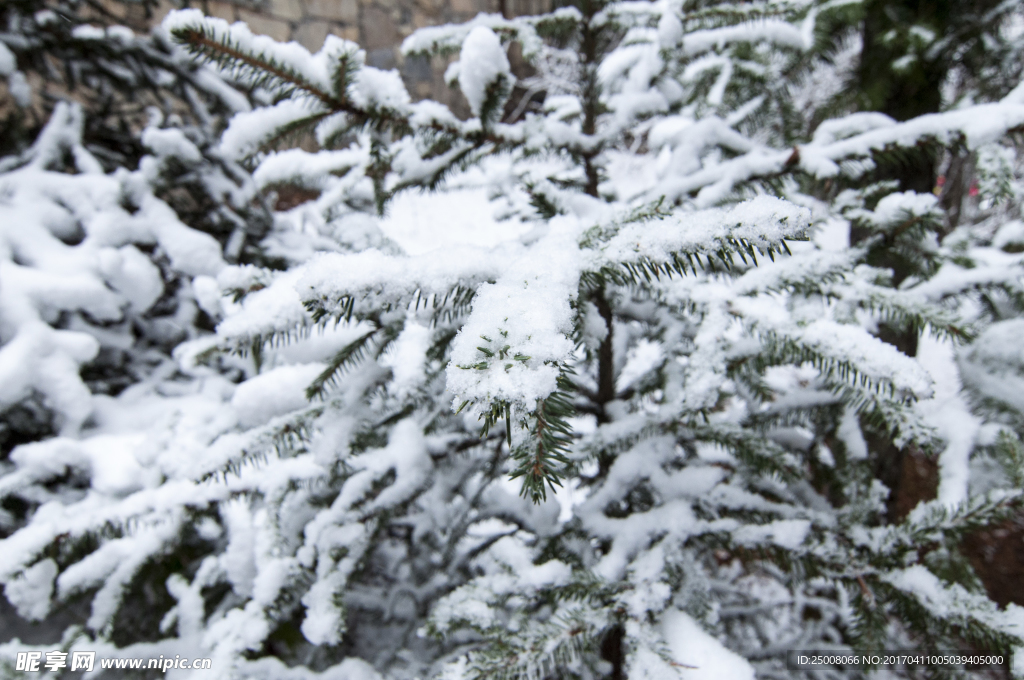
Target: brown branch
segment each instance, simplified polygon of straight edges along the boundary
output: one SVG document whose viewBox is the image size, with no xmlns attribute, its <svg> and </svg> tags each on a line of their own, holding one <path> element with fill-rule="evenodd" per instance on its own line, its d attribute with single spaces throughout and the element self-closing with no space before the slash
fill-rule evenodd
<svg viewBox="0 0 1024 680">
<path fill-rule="evenodd" d="M 875 602 L 875 598 L 873 593 L 867 585 L 865 581 L 861 575 L 857 575 L 856 579 L 861 590 L 862 594 L 867 601 L 873 606 Z"/>
</svg>

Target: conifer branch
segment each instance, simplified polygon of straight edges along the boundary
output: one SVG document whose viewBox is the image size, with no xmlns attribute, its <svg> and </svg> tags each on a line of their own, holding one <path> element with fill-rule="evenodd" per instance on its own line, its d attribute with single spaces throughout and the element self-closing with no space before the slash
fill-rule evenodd
<svg viewBox="0 0 1024 680">
<path fill-rule="evenodd" d="M 228 39 L 221 41 L 212 38 L 203 26 L 194 26 L 175 30 L 172 34 L 175 39 L 186 46 L 194 55 L 217 64 L 224 68 L 229 67 L 246 71 L 256 76 L 254 86 L 263 86 L 270 83 L 275 83 L 284 88 L 281 94 L 288 96 L 295 91 L 301 91 L 317 99 L 334 112 L 347 110 L 345 103 L 304 78 L 299 73 L 264 56 L 247 53 Z"/>
<path fill-rule="evenodd" d="M 327 366 L 306 389 L 306 398 L 311 400 L 315 398 L 324 399 L 328 389 L 335 387 L 340 376 L 364 359 L 371 342 L 381 329 L 374 328 L 346 345 L 333 356 Z"/>
<path fill-rule="evenodd" d="M 511 450 L 511 458 L 518 464 L 509 476 L 513 479 L 522 478 L 521 495 L 529 498 L 535 503 L 546 501 L 548 488 L 554 493 L 556 487 L 560 486 L 571 464 L 568 454 L 572 438 L 572 428 L 568 421 L 575 413 L 569 394 L 572 385 L 563 373 L 558 379 L 559 389 L 538 402 L 535 412 L 530 415 L 531 427 L 527 439 Z"/>
</svg>

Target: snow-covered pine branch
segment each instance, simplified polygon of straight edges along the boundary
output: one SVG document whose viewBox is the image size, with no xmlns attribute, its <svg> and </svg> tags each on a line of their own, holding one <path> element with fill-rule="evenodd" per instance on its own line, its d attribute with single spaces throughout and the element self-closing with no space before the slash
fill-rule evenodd
<svg viewBox="0 0 1024 680">
<path fill-rule="evenodd" d="M 785 675 L 786 649 L 991 648 L 1009 655 L 1022 644 L 1021 607 L 996 608 L 982 592 L 962 539 L 1013 514 L 1020 504 L 1022 418 L 1013 340 L 1021 313 L 1020 173 L 1010 135 L 1022 123 L 1016 94 L 905 121 L 800 94 L 816 77 L 841 81 L 846 41 L 861 19 L 844 3 L 598 3 L 584 0 L 546 15 L 508 19 L 485 14 L 464 25 L 425 28 L 406 39 L 405 53 L 460 55 L 449 75 L 470 101 L 473 118 L 460 120 L 436 101 L 413 102 L 397 74 L 367 67 L 357 46 L 331 37 L 316 55 L 190 11 L 169 14 L 165 26 L 186 49 L 264 104 L 234 116 L 214 150 L 232 168 L 249 167 L 262 200 L 276 204 L 273 226 L 258 243 L 265 259 L 191 277 L 191 290 L 216 331 L 194 330 L 166 366 L 123 397 L 103 399 L 81 433 L 18 446 L 0 476 L 0 494 L 25 511 L 5 524 L 0 571 L 8 601 L 38 620 L 84 594 L 93 609 L 62 645 L 120 656 L 211 655 L 217 677 L 507 678 L 747 678 Z M 949 195 L 905 187 L 876 168 L 921 143 L 951 156 L 977 148 L 983 197 L 952 222 Z M 902 450 L 938 456 L 938 497 L 896 514 L 902 493 L 885 466 Z M 431 231 L 426 249 L 388 238 L 377 214 L 423 198 L 414 226 Z M 509 101 L 513 77 L 504 50 L 515 41 L 537 73 L 519 88 L 543 100 Z M 448 233 L 453 218 L 481 206 L 470 195 L 489 200 L 497 220 L 480 211 L 469 218 L 489 244 Z M 13 641 L 0 649 L 6 657 L 28 647 Z M 298 134 L 307 150 L 281 149 Z"/>
</svg>

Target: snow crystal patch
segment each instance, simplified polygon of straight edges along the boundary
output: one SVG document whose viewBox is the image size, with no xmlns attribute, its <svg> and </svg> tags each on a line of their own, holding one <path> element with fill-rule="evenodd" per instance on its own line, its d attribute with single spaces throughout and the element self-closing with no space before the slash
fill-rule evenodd
<svg viewBox="0 0 1024 680">
<path fill-rule="evenodd" d="M 178 129 L 162 129 L 151 127 L 147 127 L 142 134 L 141 140 L 144 146 L 160 157 L 172 157 L 182 161 L 197 162 L 202 161 L 202 155 L 198 148 Z"/>
<path fill-rule="evenodd" d="M 813 143 L 818 144 L 826 144 L 874 129 L 889 127 L 896 124 L 895 120 L 884 114 L 876 112 L 858 112 L 841 118 L 824 121 L 816 129 L 813 136 Z"/>
<path fill-rule="evenodd" d="M 30 621 L 40 621 L 49 614 L 54 586 L 54 581 L 59 571 L 56 562 L 52 559 L 47 558 L 38 562 L 25 570 L 4 585 L 4 594 L 7 599 L 16 609 L 20 616 Z"/>
<path fill-rule="evenodd" d="M 395 341 L 393 350 L 388 353 L 382 360 L 382 364 L 391 368 L 393 373 L 393 387 L 395 394 L 401 398 L 407 397 L 425 378 L 424 366 L 431 339 L 430 329 L 415 322 L 407 322 L 406 326 Z"/>
<path fill-rule="evenodd" d="M 278 331 L 291 330 L 306 323 L 309 318 L 296 289 L 296 282 L 304 272 L 301 267 L 276 275 L 268 286 L 260 275 L 249 268 L 229 267 L 219 281 L 223 289 L 253 290 L 243 298 L 240 304 L 221 299 L 226 318 L 217 326 L 218 336 L 238 341 L 247 341 L 254 338 L 268 336 Z"/>
<path fill-rule="evenodd" d="M 770 41 L 780 45 L 804 49 L 804 39 L 801 30 L 785 21 L 777 20 L 761 20 L 719 28 L 693 31 L 683 37 L 683 50 L 688 55 L 696 55 L 717 48 L 721 48 L 733 42 L 749 42 Z"/>
<path fill-rule="evenodd" d="M 483 405 L 500 399 L 532 412 L 538 399 L 543 399 L 555 390 L 559 364 L 567 360 L 573 350 L 573 344 L 569 337 L 573 327 L 573 312 L 571 306 L 578 289 L 581 260 L 574 223 L 555 220 L 550 233 L 533 246 L 549 255 L 539 259 L 530 251 L 517 256 L 507 252 L 502 255 L 510 259 L 496 283 L 481 284 L 473 301 L 472 312 L 453 342 L 452 359 L 447 372 L 447 388 L 456 398 L 455 408 L 461 399 Z M 490 357 L 479 348 L 489 346 Z"/>
<path fill-rule="evenodd" d="M 814 234 L 813 240 L 820 250 L 841 253 L 848 250 L 850 243 L 850 224 L 845 220 L 830 218 L 818 224 Z"/>
<path fill-rule="evenodd" d="M 759 544 L 769 542 L 787 549 L 794 550 L 802 544 L 810 529 L 810 520 L 793 519 L 795 520 L 779 520 L 763 525 L 749 524 L 732 531 L 733 540 L 741 544 Z"/>
<path fill-rule="evenodd" d="M 286 99 L 272 106 L 238 113 L 233 116 L 219 143 L 218 150 L 226 157 L 233 160 L 240 160 L 255 154 L 264 142 L 276 133 L 279 129 L 296 121 L 323 113 L 325 110 L 321 104 L 299 99 Z"/>
<path fill-rule="evenodd" d="M 310 364 L 278 367 L 241 383 L 236 390 L 231 402 L 243 427 L 253 427 L 264 423 L 274 416 L 282 415 L 306 406 L 308 402 L 305 395 L 305 389 L 326 366 L 318 364 Z"/>
<path fill-rule="evenodd" d="M 865 460 L 868 455 L 868 448 L 862 432 L 856 410 L 846 406 L 836 434 L 846 447 L 847 456 L 852 460 Z"/>
<path fill-rule="evenodd" d="M 952 508 L 968 498 L 968 491 L 970 456 L 974 446 L 981 420 L 973 414 L 962 393 L 958 368 L 954 359 L 953 348 L 949 343 L 936 340 L 929 332 L 920 338 L 917 355 L 917 359 L 931 375 L 935 386 L 935 393 L 932 399 L 917 402 L 916 407 L 946 442 L 946 446 L 939 455 L 939 478 L 938 500 Z"/>
<path fill-rule="evenodd" d="M 600 188 L 602 195 L 611 194 L 617 195 L 620 199 L 627 200 L 641 195 L 657 182 L 657 166 L 651 162 L 650 158 L 643 155 L 627 153 L 610 149 L 607 153 L 607 180 L 603 182 Z"/>
<path fill-rule="evenodd" d="M 147 486 L 159 483 L 159 471 L 143 468 L 136 457 L 136 453 L 145 442 L 145 434 L 139 433 L 114 435 L 97 435 L 83 440 L 79 445 L 90 462 L 91 487 L 98 492 L 115 496 L 122 496 Z"/>
<path fill-rule="evenodd" d="M 357 471 L 334 503 L 335 507 L 346 508 L 362 500 L 363 495 L 368 492 L 373 484 L 391 470 L 396 474 L 395 480 L 375 497 L 373 501 L 364 506 L 364 511 L 397 503 L 408 497 L 428 478 L 432 465 L 420 426 L 411 418 L 400 422 L 392 429 L 386 448 L 372 450 L 348 461 L 350 468 Z"/>
<path fill-rule="evenodd" d="M 727 239 L 744 240 L 760 249 L 777 248 L 784 239 L 802 236 L 809 222 L 810 213 L 806 209 L 773 197 L 760 196 L 727 209 L 710 209 L 691 212 L 679 212 L 661 221 L 650 223 L 634 223 L 626 225 L 602 247 L 602 257 L 613 262 L 629 262 L 644 258 L 658 262 L 670 262 L 676 253 L 701 253 L 717 251 Z"/>
<path fill-rule="evenodd" d="M 971 345 L 962 350 L 959 358 L 961 379 L 965 386 L 989 400 L 1001 403 L 1018 411 L 1024 411 L 1024 348 L 1020 340 L 1024 335 L 1024 319 L 1012 319 L 991 324 Z"/>
<path fill-rule="evenodd" d="M 215 278 L 207 276 L 196 276 L 192 282 L 192 292 L 199 307 L 213 319 L 217 319 L 221 317 L 223 310 L 221 306 L 221 290 Z"/>
<path fill-rule="evenodd" d="M 642 44 L 628 44 L 620 46 L 603 59 L 598 69 L 598 77 L 603 86 L 607 88 L 622 80 L 630 70 L 650 52 L 647 45 Z"/>
<path fill-rule="evenodd" d="M 723 646 L 718 640 L 706 632 L 697 621 L 681 611 L 670 609 L 661 616 L 661 634 L 667 645 L 673 659 L 679 665 L 676 669 L 679 677 L 685 680 L 754 680 L 756 676 L 754 669 L 747 660 Z"/>
<path fill-rule="evenodd" d="M 356 254 L 326 254 L 313 258 L 305 267 L 291 269 L 300 278 L 296 287 L 309 300 L 314 300 L 330 311 L 341 313 L 340 299 L 349 298 L 360 311 L 378 309 L 385 304 L 392 306 L 403 298 L 408 302 L 418 294 L 420 299 L 428 302 L 433 294 L 439 302 L 457 286 L 474 286 L 477 282 L 497 276 L 499 253 L 463 246 L 416 257 L 395 256 L 373 249 Z"/>
<path fill-rule="evenodd" d="M 908 568 L 892 572 L 883 576 L 884 580 L 899 589 L 913 595 L 935 616 L 946 617 L 955 614 L 965 606 L 979 605 L 984 602 L 988 605 L 977 609 L 977 614 L 983 614 L 986 610 L 993 610 L 996 606 L 986 598 L 972 594 L 958 584 L 946 588 L 938 577 L 922 565 L 914 565 Z"/>
<path fill-rule="evenodd" d="M 217 559 L 224 570 L 235 592 L 240 595 L 248 597 L 252 595 L 253 583 L 257 571 L 255 561 L 255 533 L 252 516 L 248 504 L 240 500 L 220 504 L 219 513 L 228 531 L 228 543 L 226 549 Z"/>
<path fill-rule="evenodd" d="M 275 184 L 299 181 L 304 185 L 320 188 L 325 187 L 332 178 L 332 174 L 342 174 L 351 168 L 365 164 L 368 160 L 368 154 L 361 148 L 339 150 L 323 150 L 313 153 L 300 149 L 292 149 L 269 153 L 260 163 L 253 175 L 253 179 L 258 187 L 265 188 Z"/>
<path fill-rule="evenodd" d="M 112 288 L 125 297 L 136 312 L 141 313 L 149 309 L 163 294 L 164 286 L 159 268 L 145 255 L 132 245 L 127 245 L 118 249 L 104 248 L 98 252 L 99 268 Z"/>
<path fill-rule="evenodd" d="M 683 37 L 683 27 L 682 23 L 675 13 L 670 9 L 663 13 L 659 20 L 657 28 L 658 42 L 661 48 L 666 49 L 677 46 Z"/>
<path fill-rule="evenodd" d="M 664 351 L 660 343 L 650 341 L 643 339 L 628 351 L 625 364 L 616 379 L 616 392 L 631 386 L 649 372 L 655 369 L 664 362 Z"/>
<path fill-rule="evenodd" d="M 921 365 L 892 346 L 879 340 L 860 327 L 847 324 L 840 324 L 827 320 L 818 320 L 791 332 L 793 336 L 810 347 L 839 361 L 847 361 L 858 368 L 871 380 L 882 383 L 891 381 L 896 392 L 928 399 L 932 394 L 931 378 Z"/>
<path fill-rule="evenodd" d="M 475 627 L 483 629 L 492 625 L 496 617 L 496 611 L 484 599 L 487 594 L 480 584 L 472 584 L 458 589 L 438 601 L 433 608 L 431 615 L 431 621 L 438 629 L 443 631 L 448 629 L 460 622 L 466 622 Z"/>
<path fill-rule="evenodd" d="M 1011 220 L 1000 227 L 994 236 L 992 242 L 993 247 L 1003 249 L 1011 245 L 1024 245 L 1024 221 L 1016 220 Z"/>
<path fill-rule="evenodd" d="M 328 324 L 323 327 L 313 327 L 308 334 L 267 352 L 267 362 L 275 365 L 327 362 L 344 347 L 373 329 L 368 323 Z"/>
<path fill-rule="evenodd" d="M 707 463 L 717 463 L 736 464 L 735 456 L 727 449 L 715 443 L 711 443 L 698 441 L 695 447 L 698 457 L 703 461 Z"/>
<path fill-rule="evenodd" d="M 765 370 L 764 379 L 764 384 L 773 390 L 782 394 L 802 390 L 812 385 L 819 375 L 819 371 L 809 363 L 804 363 L 800 365 L 772 366 Z"/>
<path fill-rule="evenodd" d="M 505 537 L 496 542 L 491 554 L 495 560 L 506 566 L 515 576 L 517 580 L 521 585 L 531 589 L 567 584 L 571 581 L 572 570 L 570 566 L 558 560 L 552 559 L 539 564 L 534 564 L 534 557 L 530 551 L 524 548 L 520 542 L 513 537 Z"/>
<path fill-rule="evenodd" d="M 699 498 L 708 493 L 728 475 L 721 467 L 710 465 L 705 466 L 689 465 L 675 474 L 655 475 L 651 481 L 652 486 L 667 497 L 676 497 Z"/>
<path fill-rule="evenodd" d="M 518 238 L 529 230 L 530 225 L 513 221 L 497 221 L 494 216 L 494 207 L 483 188 L 468 188 L 434 193 L 402 192 L 389 204 L 387 215 L 380 223 L 381 231 L 411 255 L 418 255 L 462 245 L 489 247 Z"/>
<path fill-rule="evenodd" d="M 75 432 L 92 412 L 91 393 L 78 376 L 81 365 L 93 359 L 100 350 L 98 341 L 90 335 L 76 332 L 55 330 L 40 321 L 25 323 L 13 338 L 0 348 L 0 409 L 15 404 L 35 389 L 45 394 L 61 419 L 62 432 L 69 433 Z M 9 297 L 14 286 L 5 281 L 3 263 L 0 263 L 0 285 L 4 285 L 5 295 Z"/>
<path fill-rule="evenodd" d="M 402 53 L 407 55 L 421 53 L 427 53 L 444 48 L 453 51 L 460 48 L 469 32 L 480 25 L 496 31 L 500 29 L 514 31 L 523 47 L 523 54 L 529 58 L 537 53 L 542 47 L 542 43 L 534 28 L 529 21 L 530 17 L 508 20 L 498 14 L 480 13 L 470 21 L 459 24 L 447 24 L 440 26 L 431 26 L 419 29 L 403 41 L 401 48 Z M 565 20 L 579 19 L 581 15 L 575 7 L 563 7 L 548 15 Z"/>
<path fill-rule="evenodd" d="M 17 67 L 16 59 L 14 55 L 6 45 L 2 42 L 0 42 L 0 75 L 7 77 L 11 76 L 15 71 Z"/>
<path fill-rule="evenodd" d="M 967 350 L 967 355 L 991 370 L 1001 370 L 1009 368 L 1018 373 L 1024 372 L 1024 345 L 1019 341 L 1024 335 L 1024 319 L 1011 319 L 994 323 L 985 330 Z"/>
<path fill-rule="evenodd" d="M 468 102 L 474 115 L 480 116 L 487 97 L 489 88 L 502 81 L 506 82 L 506 90 L 510 79 L 510 65 L 503 46 L 495 32 L 484 26 L 475 26 L 468 34 L 463 43 L 459 61 L 459 85 Z"/>
<path fill-rule="evenodd" d="M 398 72 L 394 70 L 387 71 L 365 66 L 356 73 L 351 94 L 354 103 L 365 108 L 384 108 L 405 111 L 410 101 L 410 97 Z"/>
<path fill-rule="evenodd" d="M 866 156 L 873 149 L 880 150 L 891 144 L 897 143 L 903 146 L 909 146 L 923 137 L 933 136 L 942 142 L 949 142 L 955 135 L 964 134 L 969 148 L 973 149 L 995 140 L 1007 131 L 1024 123 L 1024 105 L 1008 103 L 979 104 L 967 108 L 920 116 L 911 120 L 894 125 L 874 129 L 852 137 L 819 147 L 828 157 L 835 159 L 847 156 Z"/>
<path fill-rule="evenodd" d="M 941 216 L 937 197 L 932 194 L 923 194 L 910 191 L 905 192 L 897 192 L 889 194 L 879 201 L 875 209 L 871 214 L 872 221 L 876 224 L 886 226 L 895 224 L 919 217 L 928 217 L 937 218 Z"/>
</svg>

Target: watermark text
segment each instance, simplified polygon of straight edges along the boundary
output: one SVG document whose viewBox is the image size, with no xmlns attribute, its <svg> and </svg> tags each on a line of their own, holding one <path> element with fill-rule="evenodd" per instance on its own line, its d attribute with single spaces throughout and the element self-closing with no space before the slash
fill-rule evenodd
<svg viewBox="0 0 1024 680">
<path fill-rule="evenodd" d="M 76 651 L 69 653 L 58 650 L 48 652 L 30 651 L 17 653 L 15 670 L 26 672 L 39 672 L 44 670 L 52 672 L 65 669 L 72 671 L 93 671 L 97 665 L 97 653 L 93 651 Z M 155 669 L 164 672 L 174 669 L 184 669 L 203 670 L 212 668 L 212 660 L 208 658 L 169 657 L 161 656 L 157 658 L 136 658 L 126 657 L 100 658 L 98 664 L 100 669 Z"/>
</svg>

